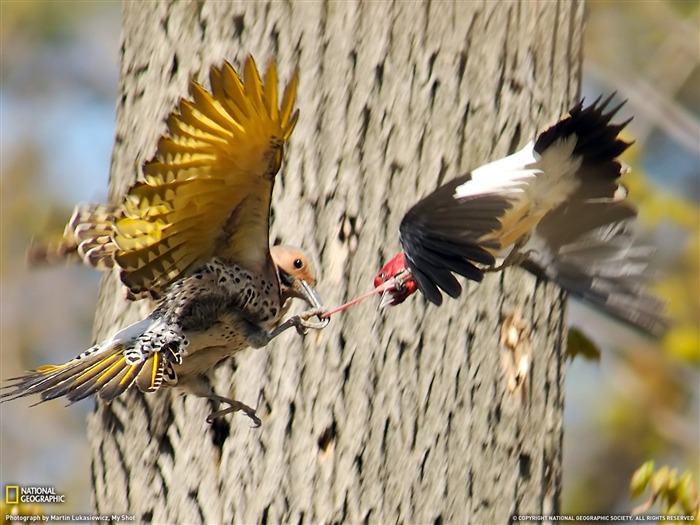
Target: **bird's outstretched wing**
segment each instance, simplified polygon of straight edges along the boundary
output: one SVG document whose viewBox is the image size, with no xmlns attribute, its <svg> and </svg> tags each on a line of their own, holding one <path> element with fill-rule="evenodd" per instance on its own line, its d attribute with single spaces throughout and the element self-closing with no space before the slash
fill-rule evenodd
<svg viewBox="0 0 700 525">
<path fill-rule="evenodd" d="M 149 292 L 157 294 L 192 267 L 216 256 L 255 271 L 269 262 L 269 226 L 270 202 L 275 176 L 280 167 L 284 146 L 296 123 L 298 112 L 292 113 L 297 83 L 296 74 L 286 89 L 281 104 L 278 108 L 277 73 L 275 64 L 271 63 L 262 81 L 253 59 L 248 57 L 242 80 L 229 64 L 211 69 L 211 94 L 194 81 L 191 85 L 192 100 L 181 100 L 178 110 L 167 119 L 168 133 L 160 139 L 155 157 L 144 166 L 144 177 L 128 190 L 114 225 L 113 240 L 117 248 L 114 259 L 121 269 L 122 280 L 135 295 Z"/>
<path fill-rule="evenodd" d="M 29 262 L 35 264 L 68 258 L 76 251 L 87 264 L 99 268 L 120 267 L 122 280 L 134 297 L 146 296 L 159 297 L 167 286 L 194 267 L 216 256 L 254 272 L 266 265 L 271 267 L 269 248 L 270 201 L 276 174 L 280 168 L 284 146 L 296 124 L 298 112 L 293 110 L 298 80 L 296 72 L 279 101 L 277 67 L 271 62 L 262 80 L 252 57 L 248 57 L 242 79 L 229 63 L 210 69 L 211 93 L 193 80 L 190 87 L 191 100 L 181 100 L 177 109 L 167 118 L 167 132 L 159 141 L 155 156 L 144 165 L 142 177 L 130 187 L 118 205 L 78 205 L 61 239 L 44 246 L 37 243 L 29 252 Z"/>
<path fill-rule="evenodd" d="M 582 199 L 573 202 L 550 213 L 541 221 L 526 248 L 527 258 L 521 265 L 532 273 L 555 282 L 574 296 L 654 337 L 660 337 L 669 329 L 669 321 L 666 315 L 666 305 L 654 295 L 650 287 L 653 277 L 652 263 L 655 249 L 639 243 L 635 231 L 636 212 L 633 206 L 623 201 L 613 202 L 602 200 L 587 201 Z M 567 234 L 562 232 L 562 225 L 569 225 Z"/>
<path fill-rule="evenodd" d="M 454 276 L 453 272 L 475 281 L 481 281 L 484 272 L 474 264 L 477 263 L 488 266 L 495 264 L 494 252 L 501 248 L 496 239 L 483 240 L 503 227 L 500 220 L 511 205 L 513 187 L 506 186 L 457 199 L 455 195 L 456 189 L 472 181 L 470 173 L 446 183 L 413 206 L 404 217 L 399 228 L 401 240 L 407 263 L 419 288 L 428 300 L 438 305 L 442 303 L 440 289 L 452 297 L 458 297 L 462 287 Z"/>
</svg>

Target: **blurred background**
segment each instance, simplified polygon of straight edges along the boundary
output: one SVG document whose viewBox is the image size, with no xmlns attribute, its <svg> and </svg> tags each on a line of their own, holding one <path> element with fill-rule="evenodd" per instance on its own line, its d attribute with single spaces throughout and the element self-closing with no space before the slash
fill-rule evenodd
<svg viewBox="0 0 700 525">
<path fill-rule="evenodd" d="M 648 459 L 690 472 L 698 479 L 700 456 L 700 71 L 700 3 L 693 1 L 650 0 L 633 2 L 589 1 L 585 51 L 583 94 L 589 101 L 601 93 L 616 91 L 621 99 L 629 99 L 621 117 L 634 115 L 627 137 L 636 141 L 623 160 L 634 169 L 627 180 L 632 199 L 640 205 L 640 221 L 644 239 L 658 247 L 659 294 L 668 301 L 675 328 L 660 342 L 649 341 L 572 300 L 569 321 L 591 340 L 572 361 L 567 372 L 564 455 L 564 514 L 626 512 L 641 502 L 631 499 L 628 488 L 633 472 Z M 76 202 L 106 200 L 117 94 L 120 6 L 117 2 L 26 1 L 0 3 L 0 377 L 5 379 L 42 364 L 63 362 L 89 346 L 100 275 L 83 267 L 49 268 L 28 272 L 24 257 L 30 239 L 61 231 Z M 66 409 L 59 400 L 28 409 L 33 400 L 0 405 L 0 484 L 55 486 L 67 501 L 53 512 L 90 512 L 90 471 L 85 419 L 94 404 L 88 400 Z"/>
</svg>

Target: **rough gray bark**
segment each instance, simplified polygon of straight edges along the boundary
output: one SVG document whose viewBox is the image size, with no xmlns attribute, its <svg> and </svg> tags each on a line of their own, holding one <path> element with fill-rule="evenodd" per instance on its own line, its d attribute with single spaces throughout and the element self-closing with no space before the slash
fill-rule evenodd
<svg viewBox="0 0 700 525">
<path fill-rule="evenodd" d="M 369 301 L 335 318 L 329 327 L 304 339 L 290 332 L 265 349 L 247 351 L 231 366 L 217 371 L 216 389 L 257 407 L 264 425 L 255 429 L 239 414 L 212 428 L 204 422 L 211 408 L 205 400 L 177 395 L 130 395 L 107 406 L 100 404 L 90 421 L 96 512 L 123 513 L 153 522 L 305 522 L 504 523 L 514 514 L 556 512 L 560 498 L 564 361 L 562 349 L 565 299 L 560 291 L 516 269 L 487 277 L 481 285 L 468 285 L 462 297 L 435 308 L 418 296 L 385 313 L 376 313 L 376 301 Z M 152 156 L 165 118 L 193 75 L 205 80 L 210 64 L 227 59 L 239 68 L 248 52 L 262 65 L 275 55 L 285 81 L 298 64 L 301 80 L 297 106 L 302 111 L 274 191 L 274 237 L 313 250 L 324 272 L 318 288 L 329 306 L 368 290 L 375 271 L 398 250 L 398 223 L 409 206 L 440 183 L 488 160 L 504 155 L 533 137 L 535 130 L 559 117 L 578 96 L 583 18 L 582 2 L 258 3 L 125 2 L 121 77 L 111 195 L 118 196 L 135 175 L 134 166 Z M 532 344 L 527 386 L 509 393 L 508 351 L 500 341 L 501 320 L 520 310 Z M 143 314 L 151 305 L 126 305 L 112 276 L 104 282 L 95 335 L 100 337 Z"/>
</svg>

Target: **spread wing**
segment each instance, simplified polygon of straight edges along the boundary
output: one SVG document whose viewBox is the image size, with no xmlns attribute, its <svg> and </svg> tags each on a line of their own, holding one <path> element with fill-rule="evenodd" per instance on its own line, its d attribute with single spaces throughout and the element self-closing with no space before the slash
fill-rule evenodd
<svg viewBox="0 0 700 525">
<path fill-rule="evenodd" d="M 590 201 L 578 200 L 549 214 L 542 220 L 526 249 L 529 257 L 521 265 L 531 272 L 555 282 L 570 293 L 615 317 L 655 337 L 661 337 L 669 327 L 665 304 L 655 296 L 650 285 L 653 278 L 652 263 L 655 251 L 650 247 L 639 243 L 633 227 L 636 217 L 636 211 L 633 206 L 623 201 Z"/>
<path fill-rule="evenodd" d="M 413 206 L 404 217 L 400 226 L 400 237 L 408 265 L 421 292 L 432 302 L 439 305 L 442 301 L 440 289 L 452 297 L 457 297 L 461 292 L 461 286 L 452 273 L 456 273 L 479 282 L 483 277 L 483 272 L 474 263 L 492 266 L 495 262 L 494 254 L 502 248 L 498 240 L 493 238 L 493 233 L 502 229 L 501 219 L 510 207 L 513 193 L 519 191 L 515 185 L 488 188 L 459 197 L 459 190 L 467 185 L 472 179 L 470 173 L 446 183 Z"/>
<path fill-rule="evenodd" d="M 99 269 L 120 267 L 122 279 L 134 297 L 161 295 L 163 289 L 194 267 L 216 256 L 254 272 L 271 263 L 268 245 L 270 202 L 275 176 L 280 167 L 284 146 L 296 125 L 298 110 L 292 113 L 298 80 L 295 73 L 278 106 L 277 69 L 272 62 L 262 80 L 253 59 L 248 57 L 242 80 L 229 63 L 210 69 L 211 93 L 193 81 L 191 85 L 191 100 L 182 100 L 167 121 L 168 132 L 160 139 L 154 158 L 145 164 L 142 178 L 131 186 L 120 204 L 78 204 L 63 236 L 32 244 L 28 253 L 28 261 L 33 265 L 78 259 Z"/>
<path fill-rule="evenodd" d="M 246 62 L 243 81 L 228 62 L 221 68 L 213 67 L 211 71 L 211 94 L 194 81 L 191 85 L 192 100 L 182 100 L 177 111 L 168 118 L 168 133 L 160 139 L 155 157 L 144 166 L 144 177 L 129 189 L 124 199 L 120 216 L 114 222 L 113 241 L 117 248 L 115 259 L 120 268 L 123 281 L 136 296 L 146 291 L 157 294 L 192 267 L 214 257 L 220 257 L 252 270 L 258 269 L 269 262 L 269 225 L 270 203 L 275 176 L 280 167 L 284 144 L 291 134 L 299 112 L 292 113 L 297 83 L 296 74 L 286 90 L 278 108 L 277 75 L 275 64 L 270 64 L 263 82 L 251 56 Z"/>
</svg>

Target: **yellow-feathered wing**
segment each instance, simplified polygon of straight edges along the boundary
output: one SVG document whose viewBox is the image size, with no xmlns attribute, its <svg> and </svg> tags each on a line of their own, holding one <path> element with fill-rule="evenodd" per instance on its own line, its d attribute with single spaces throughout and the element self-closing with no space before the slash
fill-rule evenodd
<svg viewBox="0 0 700 525">
<path fill-rule="evenodd" d="M 167 285 L 178 279 L 190 269 L 216 256 L 254 272 L 271 265 L 269 251 L 269 226 L 270 204 L 275 176 L 280 167 L 284 145 L 296 125 L 298 110 L 292 113 L 298 81 L 296 73 L 278 103 L 277 67 L 271 62 L 262 80 L 252 56 L 247 58 L 242 80 L 229 63 L 210 69 L 211 93 L 194 81 L 190 84 L 191 100 L 181 100 L 178 109 L 167 118 L 167 132 L 160 140 L 154 158 L 144 165 L 142 178 L 131 186 L 118 206 L 93 205 L 78 207 L 64 235 L 65 246 L 76 245 L 82 258 L 93 266 L 110 267 L 112 261 L 120 267 L 122 280 L 135 296 L 159 296 Z"/>
</svg>

